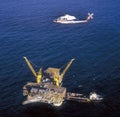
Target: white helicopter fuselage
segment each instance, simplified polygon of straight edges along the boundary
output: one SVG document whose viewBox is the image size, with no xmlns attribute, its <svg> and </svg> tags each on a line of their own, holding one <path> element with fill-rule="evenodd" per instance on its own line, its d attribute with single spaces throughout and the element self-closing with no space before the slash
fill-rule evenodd
<svg viewBox="0 0 120 117">
<path fill-rule="evenodd" d="M 67 24 L 71 24 L 82 23 L 89 22 L 86 20 L 80 20 L 76 21 L 53 21 L 57 23 Z"/>
<path fill-rule="evenodd" d="M 93 19 L 93 13 L 88 13 L 88 17 L 84 20 L 77 20 L 76 17 L 68 15 L 62 16 L 53 21 L 53 22 L 57 23 L 66 24 L 71 24 L 84 23 L 88 22 L 90 19 Z M 72 17 L 72 18 L 71 19 L 71 17 Z"/>
</svg>

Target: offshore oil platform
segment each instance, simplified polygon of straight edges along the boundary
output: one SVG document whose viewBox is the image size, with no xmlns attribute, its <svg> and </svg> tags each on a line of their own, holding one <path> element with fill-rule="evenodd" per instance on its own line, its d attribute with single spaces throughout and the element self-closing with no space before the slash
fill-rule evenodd
<svg viewBox="0 0 120 117">
<path fill-rule="evenodd" d="M 36 82 L 29 82 L 25 85 L 23 87 L 23 95 L 26 96 L 26 100 L 22 103 L 25 104 L 27 104 L 37 102 L 43 103 L 50 104 L 54 106 L 61 106 L 62 104 L 65 100 L 69 100 L 81 102 L 98 102 L 102 100 L 103 99 L 99 94 L 98 96 L 95 92 L 90 94 L 90 96 L 88 98 L 82 94 L 67 92 L 66 87 L 63 87 L 62 84 L 62 80 L 65 74 L 71 65 L 74 60 L 75 59 L 71 59 L 66 66 L 62 71 L 62 73 L 60 68 L 52 68 L 50 67 L 44 71 L 43 72 L 41 67 L 38 71 L 38 72 L 35 71 L 31 63 L 27 58 L 28 57 L 24 57 L 25 60 L 29 68 L 33 74 L 36 79 Z"/>
</svg>

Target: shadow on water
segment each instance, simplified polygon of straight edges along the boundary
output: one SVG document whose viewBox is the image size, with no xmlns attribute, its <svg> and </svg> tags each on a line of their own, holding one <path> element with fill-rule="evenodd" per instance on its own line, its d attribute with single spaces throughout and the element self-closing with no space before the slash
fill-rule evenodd
<svg viewBox="0 0 120 117">
<path fill-rule="evenodd" d="M 20 108 L 18 108 L 16 107 L 0 111 L 0 117 L 60 117 L 59 111 L 58 111 L 53 107 L 49 105 L 45 104 L 30 104 L 23 106 L 22 104 Z"/>
<path fill-rule="evenodd" d="M 119 117 L 119 108 L 120 110 L 119 106 L 115 108 L 113 108 L 109 107 L 110 103 L 109 101 L 111 100 L 106 100 L 100 103 L 80 103 L 69 101 L 71 102 L 69 102 L 60 110 L 61 112 L 62 117 L 99 117 L 97 116 L 102 117 Z"/>
<path fill-rule="evenodd" d="M 53 108 L 49 106 L 30 106 L 32 107 L 28 107 L 24 112 L 24 116 L 25 115 L 28 117 L 59 117 L 59 112 L 58 112 Z"/>
<path fill-rule="evenodd" d="M 113 102 L 111 97 L 105 97 L 108 99 L 104 99 L 102 102 L 98 103 L 81 103 L 70 101 L 65 101 L 61 107 L 54 107 L 47 104 L 39 104 L 41 103 L 29 104 L 24 106 L 22 105 L 18 107 L 17 106 L 9 108 L 9 109 L 4 110 L 0 111 L 0 117 L 99 117 L 119 117 L 119 108 L 120 110 L 119 103 L 117 102 Z M 111 104 L 112 102 L 112 106 Z M 117 105 L 115 104 L 117 103 Z"/>
</svg>

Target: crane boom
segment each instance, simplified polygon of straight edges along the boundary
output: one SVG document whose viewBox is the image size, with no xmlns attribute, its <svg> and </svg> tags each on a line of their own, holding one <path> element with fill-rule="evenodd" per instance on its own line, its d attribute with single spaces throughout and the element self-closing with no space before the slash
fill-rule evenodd
<svg viewBox="0 0 120 117">
<path fill-rule="evenodd" d="M 62 79 L 65 74 L 67 70 L 68 70 L 72 63 L 75 59 L 71 59 L 70 61 L 65 68 L 61 74 L 60 76 Z"/>
<path fill-rule="evenodd" d="M 30 62 L 27 58 L 28 57 L 23 57 L 25 60 L 28 66 L 35 77 L 37 78 L 37 74 L 32 66 Z"/>
<path fill-rule="evenodd" d="M 56 72 L 54 72 L 54 79 L 56 86 L 59 86 L 59 76 L 56 75 Z"/>
</svg>

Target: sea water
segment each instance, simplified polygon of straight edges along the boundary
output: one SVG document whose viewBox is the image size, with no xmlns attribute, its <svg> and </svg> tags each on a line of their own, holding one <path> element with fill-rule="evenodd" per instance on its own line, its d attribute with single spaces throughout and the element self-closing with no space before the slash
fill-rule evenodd
<svg viewBox="0 0 120 117">
<path fill-rule="evenodd" d="M 120 65 L 120 6 L 119 8 L 120 1 L 118 0 L 76 0 L 8 0 L 1 0 L 0 3 L 0 117 L 36 117 L 34 116 L 43 117 L 52 116 L 69 117 L 115 117 L 120 116 L 119 110 L 120 110 Z M 47 105 L 45 106 L 41 105 L 41 104 L 25 106 L 22 105 L 23 100 L 25 99 L 22 94 L 22 87 L 29 81 L 35 82 L 35 79 L 23 59 L 23 56 L 27 56 L 32 63 L 36 71 L 41 67 L 45 70 L 48 67 L 53 67 L 64 68 L 66 64 L 71 58 L 75 58 L 75 60 L 70 68 L 64 77 L 63 82 L 63 86 L 67 88 L 67 91 L 82 93 L 87 96 L 88 96 L 91 91 L 95 91 L 104 97 L 103 102 L 98 104 L 86 104 L 74 102 L 65 102 L 61 108 L 54 108 Z M 88 12 L 94 13 L 94 19 L 87 23 L 69 25 L 59 24 L 54 23 L 53 20 L 62 15 L 67 14 L 73 15 L 79 19 L 85 19 Z"/>
</svg>

